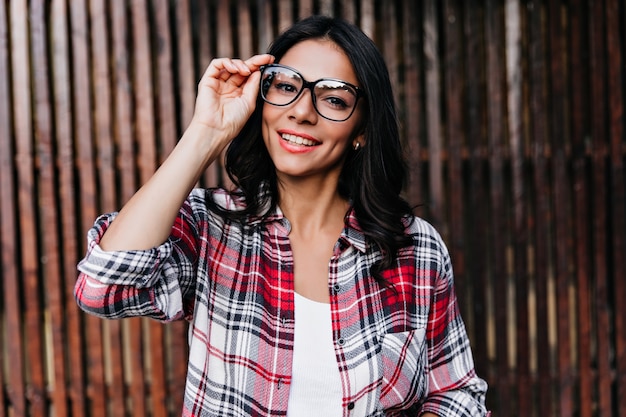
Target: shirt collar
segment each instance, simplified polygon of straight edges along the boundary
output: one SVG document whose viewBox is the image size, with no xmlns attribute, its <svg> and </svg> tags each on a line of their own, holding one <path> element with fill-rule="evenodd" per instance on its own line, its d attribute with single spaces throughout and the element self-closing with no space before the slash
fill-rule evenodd
<svg viewBox="0 0 626 417">
<path fill-rule="evenodd" d="M 249 216 L 248 220 L 248 224 L 255 226 L 261 223 L 283 222 L 286 220 L 283 213 L 277 205 L 273 210 L 270 205 L 270 201 L 268 201 L 265 206 L 260 208 L 257 214 L 253 214 Z"/>
<path fill-rule="evenodd" d="M 345 217 L 344 223 L 345 225 L 339 239 L 361 252 L 366 252 L 368 247 L 366 237 L 356 217 L 354 208 L 350 207 Z M 261 223 L 267 224 L 277 222 L 288 230 L 291 226 L 278 205 L 272 210 L 268 199 L 268 203 L 260 209 L 256 215 L 251 215 L 248 220 L 249 225 L 255 226 Z"/>
<path fill-rule="evenodd" d="M 340 238 L 356 248 L 359 252 L 366 252 L 368 245 L 365 235 L 356 217 L 355 211 L 353 207 L 351 207 L 348 212 L 345 218 L 345 226 Z"/>
</svg>

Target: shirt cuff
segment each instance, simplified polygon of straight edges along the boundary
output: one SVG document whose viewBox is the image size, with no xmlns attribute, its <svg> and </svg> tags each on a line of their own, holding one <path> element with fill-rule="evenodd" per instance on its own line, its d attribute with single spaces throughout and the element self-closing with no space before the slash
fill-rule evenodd
<svg viewBox="0 0 626 417">
<path fill-rule="evenodd" d="M 118 213 L 113 213 L 99 216 L 87 235 L 87 255 L 78 263 L 78 270 L 104 284 L 131 285 L 137 288 L 151 287 L 159 277 L 158 273 L 164 260 L 169 256 L 172 250 L 172 244 L 168 241 L 159 246 L 144 250 L 114 251 L 106 251 L 101 248 L 99 243 L 104 233 Z"/>
</svg>

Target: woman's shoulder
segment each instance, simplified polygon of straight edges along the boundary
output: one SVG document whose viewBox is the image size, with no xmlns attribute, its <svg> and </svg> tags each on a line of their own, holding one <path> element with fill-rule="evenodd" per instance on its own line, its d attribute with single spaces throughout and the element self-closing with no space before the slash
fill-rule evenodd
<svg viewBox="0 0 626 417">
<path fill-rule="evenodd" d="M 448 252 L 443 239 L 440 233 L 430 222 L 423 218 L 415 215 L 404 217 L 405 229 L 405 233 L 413 238 L 414 245 L 419 245 L 420 246 L 426 244 L 432 248 L 436 247 L 444 252 Z"/>
<path fill-rule="evenodd" d="M 435 235 L 439 236 L 439 234 L 435 227 L 427 220 L 419 216 L 415 215 L 407 215 L 403 219 L 405 226 L 406 233 L 410 235 L 418 234 L 422 234 Z"/>
<path fill-rule="evenodd" d="M 441 234 L 429 221 L 417 216 L 409 216 L 405 218 L 406 226 L 406 234 L 411 238 L 412 243 L 399 250 L 397 257 L 409 259 L 419 265 L 428 265 L 441 271 L 448 271 L 451 267 L 451 262 L 449 250 Z"/>
</svg>

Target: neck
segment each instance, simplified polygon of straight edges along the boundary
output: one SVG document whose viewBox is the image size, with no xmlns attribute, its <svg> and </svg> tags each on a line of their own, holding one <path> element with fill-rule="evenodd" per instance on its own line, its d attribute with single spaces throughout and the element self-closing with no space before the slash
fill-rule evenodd
<svg viewBox="0 0 626 417">
<path fill-rule="evenodd" d="M 307 233 L 314 231 L 321 231 L 329 229 L 333 231 L 343 227 L 344 217 L 349 207 L 349 202 L 339 195 L 337 188 L 337 181 L 324 182 L 326 181 L 289 180 L 291 181 L 279 181 L 279 206 L 291 224 L 292 232 Z"/>
</svg>

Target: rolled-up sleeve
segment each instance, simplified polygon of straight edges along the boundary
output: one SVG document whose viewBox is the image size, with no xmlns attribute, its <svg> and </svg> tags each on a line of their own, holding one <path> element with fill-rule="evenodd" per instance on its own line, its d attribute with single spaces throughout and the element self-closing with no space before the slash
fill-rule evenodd
<svg viewBox="0 0 626 417">
<path fill-rule="evenodd" d="M 137 316 L 144 316 L 163 321 L 172 321 L 188 317 L 193 309 L 193 295 L 195 279 L 196 251 L 193 236 L 183 208 L 174 225 L 169 239 L 161 245 L 147 250 L 129 251 L 104 251 L 99 245 L 100 240 L 118 213 L 107 214 L 99 217 L 87 234 L 87 253 L 78 265 L 78 278 L 74 288 L 74 295 L 80 308 L 88 313 L 105 318 L 119 318 Z"/>
</svg>

